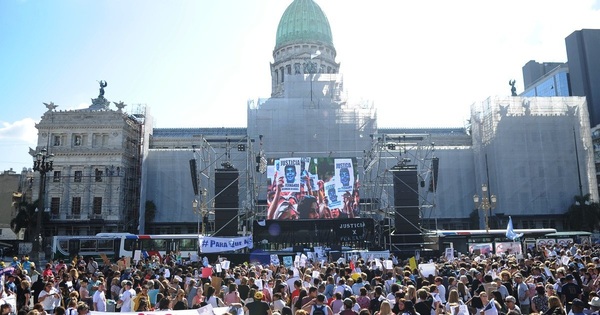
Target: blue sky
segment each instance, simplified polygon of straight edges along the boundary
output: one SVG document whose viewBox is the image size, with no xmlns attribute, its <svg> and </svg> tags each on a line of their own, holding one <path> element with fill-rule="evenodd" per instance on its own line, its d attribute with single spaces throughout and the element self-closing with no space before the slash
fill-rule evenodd
<svg viewBox="0 0 600 315">
<path fill-rule="evenodd" d="M 34 147 L 37 134 L 34 126 L 46 109 L 42 103 L 53 101 L 62 110 L 86 107 L 98 93 L 98 80 L 107 80 L 106 97 L 112 101 L 122 101 L 129 105 L 144 104 L 150 107 L 156 127 L 242 127 L 246 125 L 246 100 L 270 95 L 270 69 L 277 25 L 282 14 L 292 0 L 197 0 L 193 1 L 121 0 L 92 1 L 74 0 L 1 0 L 0 5 L 0 160 L 0 171 L 31 166 L 28 147 Z M 510 94 L 509 79 L 516 79 L 518 92 L 523 90 L 521 68 L 528 60 L 566 62 L 564 38 L 574 31 L 584 28 L 600 28 L 600 1 L 584 0 L 567 2 L 555 0 L 543 1 L 478 1 L 316 0 L 329 18 L 347 93 L 351 98 L 373 100 L 378 111 L 379 127 L 462 127 L 469 114 L 469 105 L 493 95 Z"/>
</svg>

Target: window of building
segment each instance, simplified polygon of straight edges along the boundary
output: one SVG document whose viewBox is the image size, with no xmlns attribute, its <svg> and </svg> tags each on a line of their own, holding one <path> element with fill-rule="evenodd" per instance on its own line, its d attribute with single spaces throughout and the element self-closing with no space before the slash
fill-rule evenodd
<svg viewBox="0 0 600 315">
<path fill-rule="evenodd" d="M 74 174 L 74 182 L 81 182 L 82 180 L 82 171 L 75 171 Z"/>
<path fill-rule="evenodd" d="M 73 197 L 72 200 L 72 214 L 77 216 L 80 215 L 81 211 L 81 197 Z"/>
<path fill-rule="evenodd" d="M 59 215 L 60 205 L 60 198 L 56 197 L 52 197 L 51 199 L 50 208 L 52 217 L 53 216 L 57 216 Z"/>
<path fill-rule="evenodd" d="M 74 135 L 73 140 L 73 145 L 76 146 L 81 146 L 82 144 L 82 136 L 80 135 Z"/>
<path fill-rule="evenodd" d="M 93 200 L 93 214 L 96 215 L 101 215 L 102 211 L 102 197 L 94 197 Z"/>
<path fill-rule="evenodd" d="M 97 167 L 95 170 L 95 181 L 98 182 L 102 182 L 103 171 L 98 169 Z"/>
<path fill-rule="evenodd" d="M 61 136 L 59 135 L 54 135 L 53 138 L 53 146 L 60 146 L 61 144 Z"/>
<path fill-rule="evenodd" d="M 53 176 L 53 182 L 60 182 L 61 175 L 61 171 L 54 171 Z"/>
</svg>

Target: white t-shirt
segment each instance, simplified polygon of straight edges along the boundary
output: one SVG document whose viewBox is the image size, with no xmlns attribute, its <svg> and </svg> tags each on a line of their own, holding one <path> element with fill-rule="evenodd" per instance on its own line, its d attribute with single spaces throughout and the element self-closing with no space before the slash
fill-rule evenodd
<svg viewBox="0 0 600 315">
<path fill-rule="evenodd" d="M 130 290 L 125 290 L 122 295 L 121 300 L 123 303 L 121 307 L 121 312 L 131 312 L 133 303 L 132 302 L 133 297 L 136 295 L 134 290 L 132 289 L 128 289 Z"/>
<path fill-rule="evenodd" d="M 94 310 L 100 312 L 106 312 L 106 299 L 105 294 L 103 291 L 97 290 L 94 295 L 93 298 Z"/>
<path fill-rule="evenodd" d="M 40 299 L 44 297 L 45 297 L 42 302 L 41 300 L 40 302 L 45 310 L 52 310 L 52 311 L 58 306 L 60 306 L 61 299 L 60 298 L 59 291 L 55 288 L 53 286 L 49 293 L 45 290 L 42 290 L 39 295 L 38 298 Z M 58 294 L 55 297 L 54 294 Z"/>
</svg>

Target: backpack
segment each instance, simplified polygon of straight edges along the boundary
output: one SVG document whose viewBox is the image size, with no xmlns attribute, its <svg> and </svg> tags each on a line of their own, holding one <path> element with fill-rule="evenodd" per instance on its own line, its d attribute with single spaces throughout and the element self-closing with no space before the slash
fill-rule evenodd
<svg viewBox="0 0 600 315">
<path fill-rule="evenodd" d="M 326 315 L 325 305 L 321 305 L 321 307 L 319 307 L 316 305 L 314 305 L 313 307 L 312 314 L 310 315 Z"/>
<path fill-rule="evenodd" d="M 350 288 L 346 287 L 343 292 L 343 299 L 348 298 L 353 295 L 353 291 Z"/>
</svg>

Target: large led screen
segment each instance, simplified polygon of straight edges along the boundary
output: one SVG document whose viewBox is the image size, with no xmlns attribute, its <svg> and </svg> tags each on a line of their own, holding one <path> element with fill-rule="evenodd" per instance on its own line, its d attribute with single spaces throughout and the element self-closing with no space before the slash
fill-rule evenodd
<svg viewBox="0 0 600 315">
<path fill-rule="evenodd" d="M 267 220 L 325 219 L 352 218 L 359 217 L 360 212 L 359 203 L 359 177 L 357 171 L 357 163 L 355 158 L 329 158 L 291 157 L 290 158 L 268 159 L 267 170 L 268 185 L 267 200 Z"/>
</svg>

